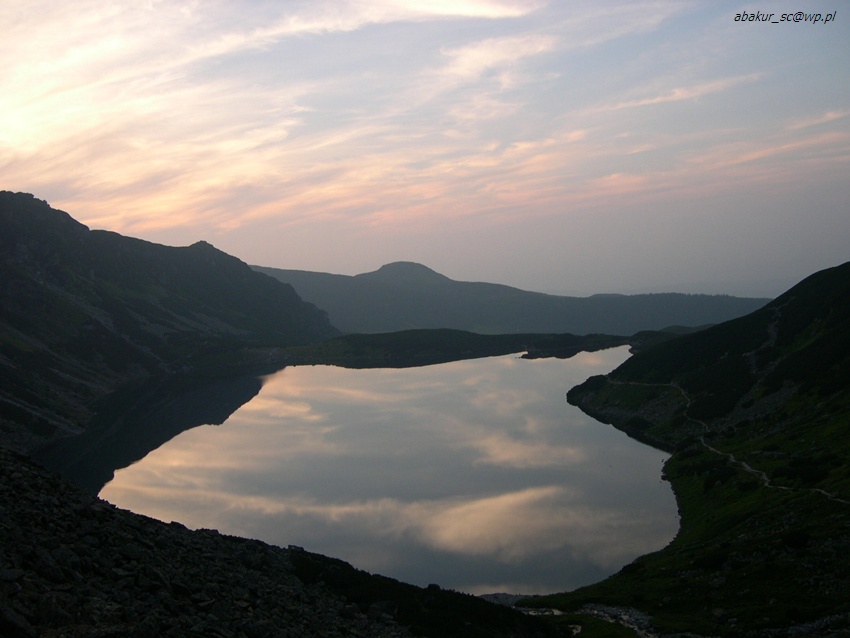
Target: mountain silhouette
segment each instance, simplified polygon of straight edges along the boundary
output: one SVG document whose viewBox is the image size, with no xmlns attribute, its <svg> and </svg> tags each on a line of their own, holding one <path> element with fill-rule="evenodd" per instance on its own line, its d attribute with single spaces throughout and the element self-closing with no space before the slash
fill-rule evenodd
<svg viewBox="0 0 850 638">
<path fill-rule="evenodd" d="M 413 329 L 446 328 L 489 334 L 528 333 L 569 333 L 581 335 L 595 333 L 630 335 L 642 330 L 658 330 L 674 326 L 694 327 L 717 323 L 746 314 L 764 305 L 768 299 L 740 298 L 723 295 L 698 295 L 671 293 L 632 295 L 601 294 L 583 298 L 552 295 L 526 291 L 500 284 L 455 281 L 420 264 L 408 262 L 390 263 L 373 272 L 351 276 L 254 266 L 255 269 L 292 285 L 301 297 L 326 310 L 334 326 L 346 333 L 379 333 Z"/>
<path fill-rule="evenodd" d="M 74 433 L 92 414 L 91 401 L 126 383 L 146 379 L 152 375 L 191 371 L 203 361 L 207 367 L 218 358 L 224 361 L 239 349 L 303 344 L 337 334 L 324 312 L 300 299 L 291 287 L 254 271 L 248 265 L 202 241 L 183 248 L 167 247 L 105 231 L 92 230 L 31 195 L 1 191 L 0 204 L 0 425 L 9 440 L 34 434 L 47 439 L 63 433 Z M 25 433 L 10 425 L 25 422 Z"/>
<path fill-rule="evenodd" d="M 457 350 L 477 353 L 528 342 L 542 354 L 634 340 L 601 336 L 576 337 L 563 332 L 628 334 L 669 325 L 718 325 L 678 336 L 644 337 L 640 351 L 608 375 L 593 377 L 568 392 L 567 399 L 590 415 L 671 454 L 662 471 L 676 495 L 682 527 L 665 549 L 639 558 L 605 581 L 569 592 L 522 601 L 524 605 L 561 609 L 574 615 L 558 619 L 598 629 L 600 620 L 582 618 L 588 609 L 659 635 L 723 636 L 844 635 L 850 623 L 850 323 L 850 262 L 813 274 L 773 301 L 692 295 L 601 295 L 585 298 L 556 297 L 494 284 L 454 281 L 420 264 L 401 261 L 355 277 L 252 267 L 204 242 L 176 249 L 89 228 L 28 194 L 0 192 L 0 432 L 3 447 L 31 451 L 39 446 L 54 466 L 70 470 L 85 457 L 113 456 L 89 467 L 85 479 L 94 491 L 121 463 L 129 463 L 185 428 L 219 422 L 260 390 L 259 369 L 280 367 L 282 349 L 300 345 L 302 355 L 374 362 L 451 360 Z M 293 563 L 299 577 L 368 605 L 409 599 L 408 586 L 362 573 L 336 560 L 299 551 Z M 38 539 L 6 575 L 10 591 L 32 583 L 33 564 L 45 565 L 38 578 L 54 581 L 67 598 L 66 579 L 52 535 L 44 547 Z M 1 620 L 23 636 L 33 633 L 17 612 Z M 340 336 L 318 304 L 348 333 L 358 324 L 377 334 Z M 32 531 L 46 525 L 41 508 L 26 519 Z M 431 623 L 443 620 L 443 603 L 422 613 Z M 123 589 L 134 582 L 121 570 L 112 570 Z M 44 493 L 32 503 L 59 503 L 55 495 Z M 421 591 L 429 601 L 441 590 L 435 585 Z M 495 612 L 481 607 L 481 617 L 492 625 Z"/>
</svg>

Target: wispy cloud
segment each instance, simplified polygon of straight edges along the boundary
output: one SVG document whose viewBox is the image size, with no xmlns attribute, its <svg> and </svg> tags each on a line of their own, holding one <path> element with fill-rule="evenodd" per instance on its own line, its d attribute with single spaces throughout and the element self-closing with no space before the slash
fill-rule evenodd
<svg viewBox="0 0 850 638">
<path fill-rule="evenodd" d="M 667 90 L 658 95 L 615 103 L 598 107 L 598 111 L 614 111 L 696 99 L 708 95 L 725 91 L 733 87 L 757 81 L 761 77 L 757 74 L 746 75 L 720 79 L 689 86 L 677 87 Z"/>
<path fill-rule="evenodd" d="M 444 50 L 443 55 L 450 61 L 436 74 L 450 82 L 466 82 L 480 78 L 483 73 L 512 66 L 524 58 L 551 51 L 555 48 L 556 40 L 554 36 L 530 34 L 510 37 L 488 39 L 452 49 Z"/>
<path fill-rule="evenodd" d="M 421 1 L 401 0 L 264 3 L 160 2 L 106 5 L 96 0 L 34 0 L 23 10 L 13 3 L 0 4 L 0 59 L 11 61 L 0 73 L 0 162 L 5 188 L 33 191 L 91 224 L 168 242 L 168 238 L 226 237 L 263 225 L 263 232 L 330 223 L 377 238 L 384 232 L 415 236 L 457 224 L 558 221 L 581 210 L 628 207 L 634 195 L 680 197 L 702 184 L 705 192 L 733 192 L 749 174 L 764 184 L 786 180 L 789 173 L 834 175 L 824 168 L 843 162 L 849 110 L 843 107 L 844 70 L 827 63 L 847 49 L 831 32 L 792 55 L 774 31 L 747 37 L 715 9 L 671 0 L 560 3 L 515 0 Z"/>
<path fill-rule="evenodd" d="M 795 120 L 788 125 L 789 130 L 798 130 L 823 125 L 847 118 L 850 114 L 850 110 L 832 110 L 816 116 Z"/>
<path fill-rule="evenodd" d="M 367 3 L 341 0 L 298 3 L 294 9 L 287 7 L 275 17 L 270 27 L 258 20 L 253 27 L 232 30 L 213 40 L 206 41 L 192 48 L 193 59 L 226 55 L 245 49 L 266 47 L 283 38 L 309 34 L 327 34 L 352 32 L 370 25 L 390 24 L 396 22 L 415 22 L 438 19 L 455 18 L 503 19 L 521 17 L 540 7 L 542 3 L 517 0 L 492 1 L 480 0 L 422 2 L 415 0 L 386 0 Z"/>
<path fill-rule="evenodd" d="M 778 137 L 768 140 L 764 139 L 728 142 L 715 146 L 707 153 L 693 158 L 694 168 L 700 171 L 710 171 L 726 172 L 732 169 L 739 171 L 748 166 L 753 170 L 765 171 L 771 165 L 780 167 L 784 164 L 783 174 L 789 175 L 800 169 L 804 157 L 807 169 L 817 171 L 826 164 L 834 165 L 837 158 L 845 163 L 850 159 L 850 131 L 846 132 L 839 131 L 801 138 Z M 770 171 L 764 176 L 769 177 Z"/>
</svg>

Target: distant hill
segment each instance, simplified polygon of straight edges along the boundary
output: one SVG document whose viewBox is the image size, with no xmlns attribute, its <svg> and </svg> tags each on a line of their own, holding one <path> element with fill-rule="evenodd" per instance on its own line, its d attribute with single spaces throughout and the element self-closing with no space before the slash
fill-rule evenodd
<svg viewBox="0 0 850 638">
<path fill-rule="evenodd" d="M 639 559 L 605 582 L 566 594 L 540 599 L 535 604 L 575 609 L 589 602 L 634 607 L 650 615 L 661 631 L 715 636 L 846 635 L 850 620 L 850 313 L 850 262 L 812 275 L 757 312 L 697 333 L 677 337 L 633 356 L 608 375 L 593 377 L 569 392 L 568 402 L 642 440 L 673 452 L 663 471 L 678 498 L 682 530 L 666 550 Z"/>
<path fill-rule="evenodd" d="M 369 273 L 352 276 L 252 266 L 257 270 L 292 285 L 301 297 L 327 311 L 332 324 L 345 333 L 376 333 L 428 328 L 447 328 L 487 334 L 532 333 L 570 333 L 580 335 L 595 333 L 630 335 L 642 330 L 658 330 L 673 326 L 704 326 L 744 315 L 764 305 L 768 299 L 740 298 L 722 295 L 690 295 L 673 293 L 634 295 L 604 294 L 584 298 L 549 295 L 491 283 L 454 281 L 422 265 L 408 262 L 396 262 Z"/>
<path fill-rule="evenodd" d="M 0 198 L 0 426 L 7 446 L 14 447 L 15 436 L 35 434 L 46 440 L 62 432 L 74 432 L 91 414 L 91 402 L 126 382 L 168 372 L 189 370 L 202 359 L 206 362 L 244 347 L 286 346 L 320 340 L 338 333 L 329 323 L 325 313 L 300 299 L 292 287 L 253 271 L 248 265 L 202 241 L 185 248 L 168 247 L 89 228 L 31 195 L 1 191 Z"/>
</svg>

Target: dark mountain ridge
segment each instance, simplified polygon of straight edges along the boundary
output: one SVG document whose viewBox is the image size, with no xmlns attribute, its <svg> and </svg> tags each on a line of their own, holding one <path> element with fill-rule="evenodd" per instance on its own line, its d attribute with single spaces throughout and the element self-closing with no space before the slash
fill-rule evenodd
<svg viewBox="0 0 850 638">
<path fill-rule="evenodd" d="M 590 415 L 673 454 L 663 468 L 680 504 L 681 528 L 675 540 L 661 552 L 640 558 L 607 581 L 569 593 L 537 600 L 535 604 L 577 609 L 589 603 L 636 608 L 649 615 L 660 632 L 719 636 L 850 635 L 850 301 L 850 262 L 812 275 L 763 308 L 747 316 L 695 333 L 677 337 L 633 356 L 609 375 L 593 377 L 570 391 L 567 399 Z"/>
<path fill-rule="evenodd" d="M 185 248 L 170 248 L 86 227 L 29 195 L 0 192 L 0 636 L 218 636 L 225 638 L 296 636 L 434 636 L 554 637 L 564 633 L 513 610 L 434 586 L 424 589 L 362 572 L 343 562 L 294 548 L 284 549 L 207 530 L 192 531 L 121 510 L 75 488 L 9 448 L 30 451 L 44 441 L 55 441 L 52 454 L 71 463 L 91 447 L 86 435 L 117 449 L 122 458 L 132 460 L 149 445 L 196 423 L 185 419 L 200 404 L 203 422 L 219 422 L 262 385 L 257 376 L 288 364 L 291 349 L 336 335 L 323 312 L 300 299 L 291 287 L 261 274 L 203 241 Z M 117 432 L 125 415 L 136 417 L 129 431 Z"/>
<path fill-rule="evenodd" d="M 813 275 L 753 314 L 646 348 L 609 375 L 593 378 L 569 392 L 569 400 L 590 414 L 672 453 L 663 470 L 678 499 L 682 529 L 666 550 L 640 558 L 609 580 L 565 594 L 537 598 L 528 604 L 568 610 L 548 627 L 434 587 L 419 589 L 360 572 L 341 562 L 298 550 L 278 550 L 240 539 L 227 540 L 231 553 L 214 533 L 185 531 L 124 512 L 76 491 L 15 455 L 1 452 L 0 635 L 157 635 L 161 633 L 192 635 L 275 636 L 282 625 L 301 635 L 315 635 L 324 616 L 342 633 L 369 633 L 364 616 L 385 623 L 386 635 L 543 636 L 575 623 L 583 626 L 582 635 L 597 635 L 587 612 L 634 621 L 641 617 L 655 635 L 722 636 L 841 636 L 850 634 L 850 303 L 850 263 Z M 189 398 L 207 402 L 209 371 L 236 363 L 280 367 L 281 350 L 322 340 L 323 356 L 372 363 L 424 354 L 426 360 L 450 358 L 452 349 L 474 346 L 474 339 L 457 333 L 370 335 L 324 341 L 335 333 L 324 313 L 281 284 L 203 242 L 184 248 L 170 248 L 87 228 L 30 196 L 1 192 L 0 205 L 0 446 L 21 449 L 77 431 L 91 418 L 94 399 L 159 378 L 185 380 Z M 459 284 L 416 264 L 394 264 L 359 278 L 403 294 L 411 278 L 436 291 Z M 213 422 L 257 387 L 249 377 L 237 396 L 206 406 Z M 578 347 L 566 334 L 535 341 L 544 352 Z M 167 438 L 172 420 L 150 434 Z M 485 284 L 479 290 L 503 292 L 501 285 Z M 504 347 L 497 338 L 476 348 Z"/>
<path fill-rule="evenodd" d="M 163 246 L 109 232 L 92 230 L 30 195 L 3 191 L 0 195 L 0 403 L 0 424 L 8 441 L 19 435 L 36 435 L 44 440 L 76 430 L 91 416 L 90 402 L 126 383 L 159 374 L 189 371 L 204 359 L 206 365 L 219 356 L 245 348 L 278 347 L 321 340 L 337 333 L 321 310 L 301 300 L 291 287 L 254 271 L 244 263 L 201 241 L 183 249 Z M 25 424 L 24 432 L 10 424 Z"/>
<path fill-rule="evenodd" d="M 381 267 L 377 271 L 351 276 L 254 266 L 255 269 L 292 285 L 301 297 L 328 311 L 330 320 L 337 328 L 348 333 L 377 333 L 416 329 L 446 328 L 488 334 L 531 333 L 568 333 L 580 335 L 595 333 L 630 335 L 642 330 L 659 330 L 672 326 L 702 326 L 721 322 L 749 313 L 765 304 L 767 299 L 740 298 L 723 295 L 696 295 L 673 293 L 634 295 L 601 294 L 588 297 L 566 297 L 526 291 L 500 284 L 454 281 L 420 264 L 408 262 L 395 262 Z"/>
<path fill-rule="evenodd" d="M 754 313 L 707 329 L 670 340 L 626 361 L 606 378 L 614 384 L 657 384 L 671 396 L 688 397 L 687 416 L 709 423 L 699 429 L 725 427 L 748 413 L 758 414 L 762 405 L 773 406 L 779 396 L 815 396 L 825 398 L 845 392 L 850 388 L 850 267 L 849 263 L 816 273 Z M 681 427 L 661 431 L 663 419 L 658 418 L 656 426 L 646 431 L 661 435 L 667 447 L 679 445 L 687 434 Z M 602 380 L 595 378 L 571 390 L 571 400 L 583 401 L 594 394 L 584 392 Z"/>
</svg>

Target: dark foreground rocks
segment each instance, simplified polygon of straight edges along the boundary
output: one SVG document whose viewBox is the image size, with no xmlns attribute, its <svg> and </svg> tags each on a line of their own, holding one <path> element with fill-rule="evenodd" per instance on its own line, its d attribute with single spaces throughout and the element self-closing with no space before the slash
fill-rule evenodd
<svg viewBox="0 0 850 638">
<path fill-rule="evenodd" d="M 117 637 L 200 636 L 216 638 L 382 637 L 397 638 L 415 635 L 448 636 L 553 636 L 552 628 L 514 612 L 468 596 L 432 587 L 421 589 L 355 570 L 350 565 L 297 549 L 285 549 L 208 530 L 192 531 L 177 523 L 168 524 L 122 510 L 69 485 L 21 455 L 0 449 L 0 637 Z"/>
</svg>

